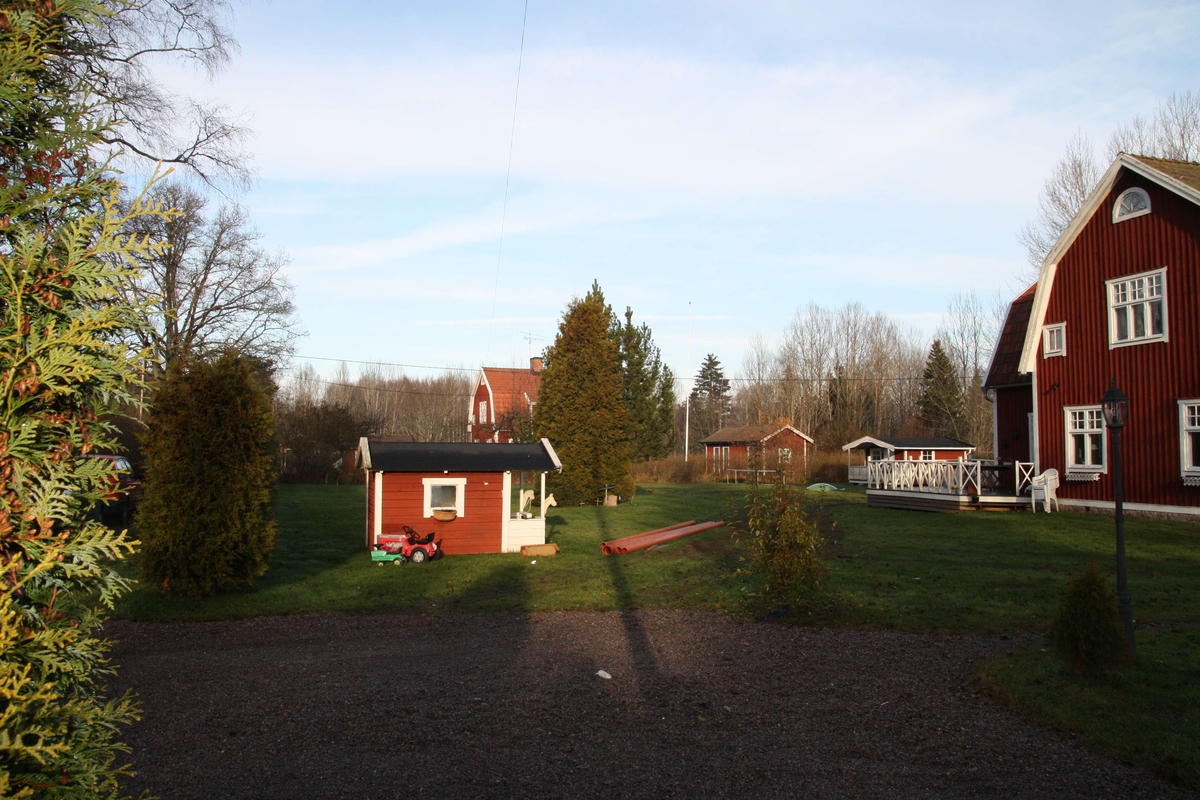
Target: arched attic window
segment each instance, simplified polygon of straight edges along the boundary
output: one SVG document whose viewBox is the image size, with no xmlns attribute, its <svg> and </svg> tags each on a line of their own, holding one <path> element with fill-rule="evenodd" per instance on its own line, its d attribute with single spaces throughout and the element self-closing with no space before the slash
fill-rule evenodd
<svg viewBox="0 0 1200 800">
<path fill-rule="evenodd" d="M 1113 222 L 1115 223 L 1151 213 L 1150 199 L 1148 195 L 1142 188 L 1130 188 L 1121 193 L 1113 206 Z"/>
</svg>

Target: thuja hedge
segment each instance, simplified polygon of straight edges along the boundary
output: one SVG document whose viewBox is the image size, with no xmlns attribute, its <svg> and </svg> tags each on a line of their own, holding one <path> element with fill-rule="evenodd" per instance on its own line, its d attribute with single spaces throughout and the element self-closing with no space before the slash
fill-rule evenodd
<svg viewBox="0 0 1200 800">
<path fill-rule="evenodd" d="M 197 359 L 173 366 L 156 392 L 143 445 L 145 460 L 144 495 L 136 518 L 143 547 L 143 579 L 161 588 L 164 593 L 205 596 L 221 591 L 251 586 L 265 571 L 277 535 L 271 512 L 276 475 L 272 450 L 274 427 L 269 390 L 249 359 L 233 352 L 211 359 Z"/>
</svg>

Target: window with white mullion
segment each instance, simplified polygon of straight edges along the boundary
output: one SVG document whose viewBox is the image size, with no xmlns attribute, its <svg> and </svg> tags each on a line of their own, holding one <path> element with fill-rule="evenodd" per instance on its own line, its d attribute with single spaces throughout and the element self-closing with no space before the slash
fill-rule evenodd
<svg viewBox="0 0 1200 800">
<path fill-rule="evenodd" d="M 1145 342 L 1165 340 L 1167 336 L 1166 273 L 1165 269 L 1107 282 L 1110 317 L 1110 346 L 1120 346 Z"/>
<path fill-rule="evenodd" d="M 1180 421 L 1181 474 L 1186 477 L 1193 477 L 1200 476 L 1200 399 L 1179 400 Z"/>
<path fill-rule="evenodd" d="M 1066 463 L 1068 472 L 1106 472 L 1106 431 L 1101 408 L 1097 406 L 1064 408 L 1066 428 Z"/>
<path fill-rule="evenodd" d="M 1046 326 L 1043 332 L 1043 357 L 1065 356 L 1065 323 Z"/>
</svg>

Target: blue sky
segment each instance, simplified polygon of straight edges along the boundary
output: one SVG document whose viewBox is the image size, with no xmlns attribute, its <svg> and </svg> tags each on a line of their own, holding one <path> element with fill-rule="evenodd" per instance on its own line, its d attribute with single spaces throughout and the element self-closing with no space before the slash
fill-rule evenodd
<svg viewBox="0 0 1200 800">
<path fill-rule="evenodd" d="M 527 359 L 529 330 L 546 345 L 568 300 L 599 280 L 611 304 L 650 324 L 669 364 L 685 372 L 689 300 L 692 304 L 692 370 L 709 350 L 736 373 L 747 340 L 756 333 L 777 337 L 799 305 L 857 300 L 932 332 L 953 291 L 1009 292 L 1026 265 L 1016 234 L 1035 209 L 1038 189 L 1071 135 L 1083 129 L 1101 148 L 1116 124 L 1150 112 L 1170 92 L 1198 89 L 1200 5 L 1179 3 L 970 4 L 653 2 L 615 3 L 529 2 L 503 255 L 496 266 L 524 0 L 488 3 L 304 3 L 278 2 L 239 7 L 232 26 L 242 51 L 216 81 L 177 71 L 167 79 L 193 96 L 218 99 L 247 115 L 259 181 L 242 199 L 271 247 L 287 251 L 306 337 L 297 348 L 303 356 L 450 366 L 510 365 Z"/>
</svg>

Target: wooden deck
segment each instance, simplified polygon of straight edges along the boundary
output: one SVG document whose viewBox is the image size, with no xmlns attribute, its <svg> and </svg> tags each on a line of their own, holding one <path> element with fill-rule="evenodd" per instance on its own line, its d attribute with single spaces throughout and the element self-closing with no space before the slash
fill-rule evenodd
<svg viewBox="0 0 1200 800">
<path fill-rule="evenodd" d="M 868 504 L 875 507 L 940 512 L 1018 510 L 1030 508 L 1030 498 L 1026 497 L 985 494 L 981 497 L 968 495 L 944 494 L 936 494 L 913 491 L 883 490 L 868 489 L 866 493 Z"/>
<path fill-rule="evenodd" d="M 1032 465 L 1020 462 L 1004 465 L 987 464 L 970 461 L 872 461 L 867 464 L 867 501 L 870 506 L 911 510 L 950 512 L 977 510 L 1013 510 L 1030 508 L 1032 503 L 1026 493 L 1032 474 Z"/>
</svg>

